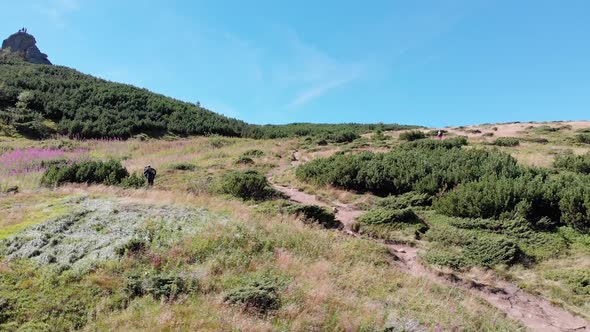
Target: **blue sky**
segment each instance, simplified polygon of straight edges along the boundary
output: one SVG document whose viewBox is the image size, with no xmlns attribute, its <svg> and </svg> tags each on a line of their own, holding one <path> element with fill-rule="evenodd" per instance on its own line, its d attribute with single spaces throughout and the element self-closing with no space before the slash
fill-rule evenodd
<svg viewBox="0 0 590 332">
<path fill-rule="evenodd" d="M 534 120 L 590 119 L 590 19 L 590 1 L 494 0 L 273 1 L 230 1 L 48 0 L 2 1 L 0 31 L 5 37 L 24 26 L 37 38 L 39 48 L 54 62 L 114 81 L 128 83 L 183 100 L 201 103 L 212 110 L 253 123 L 328 122 L 392 122 L 438 126 Z"/>
</svg>

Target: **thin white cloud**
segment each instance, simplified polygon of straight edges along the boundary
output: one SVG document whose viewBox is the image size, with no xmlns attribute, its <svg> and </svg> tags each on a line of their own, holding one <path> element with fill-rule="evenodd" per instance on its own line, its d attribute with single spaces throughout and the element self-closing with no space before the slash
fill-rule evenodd
<svg viewBox="0 0 590 332">
<path fill-rule="evenodd" d="M 69 13 L 79 10 L 81 6 L 81 0 L 47 0 L 38 2 L 35 7 L 39 12 L 40 12 L 49 18 L 56 26 L 64 28 L 66 24 L 65 16 Z"/>
<path fill-rule="evenodd" d="M 326 80 L 319 83 L 299 93 L 290 103 L 286 106 L 291 109 L 300 107 L 324 95 L 330 91 L 353 81 L 360 76 L 360 72 L 356 72 L 346 77 L 338 78 L 330 80 Z"/>
<path fill-rule="evenodd" d="M 292 83 L 297 86 L 299 91 L 291 101 L 287 103 L 286 107 L 290 109 L 295 109 L 301 107 L 310 102 L 325 95 L 331 91 L 351 82 L 361 77 L 364 73 L 364 64 L 360 63 L 348 62 L 339 60 L 316 48 L 309 44 L 304 43 L 293 31 L 290 34 L 292 53 L 295 63 L 288 67 L 284 68 L 280 76 L 281 80 Z"/>
</svg>

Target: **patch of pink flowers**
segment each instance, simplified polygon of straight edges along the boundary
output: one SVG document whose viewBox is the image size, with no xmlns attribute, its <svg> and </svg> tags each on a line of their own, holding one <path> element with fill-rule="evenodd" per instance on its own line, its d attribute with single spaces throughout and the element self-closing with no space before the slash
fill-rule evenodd
<svg viewBox="0 0 590 332">
<path fill-rule="evenodd" d="M 46 169 L 47 162 L 63 160 L 65 164 L 86 159 L 86 150 L 66 151 L 59 149 L 27 148 L 25 149 L 16 149 L 0 155 L 0 174 L 7 175 L 16 175 L 30 173 L 40 172 Z"/>
</svg>

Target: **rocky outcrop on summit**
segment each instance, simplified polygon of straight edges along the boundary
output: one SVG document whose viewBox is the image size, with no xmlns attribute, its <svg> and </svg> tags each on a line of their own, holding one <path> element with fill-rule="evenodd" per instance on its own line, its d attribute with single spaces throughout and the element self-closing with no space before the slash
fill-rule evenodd
<svg viewBox="0 0 590 332">
<path fill-rule="evenodd" d="M 46 64 L 50 65 L 51 63 L 48 59 L 46 54 L 42 53 L 36 45 L 36 41 L 33 36 L 23 31 L 18 32 L 13 34 L 3 41 L 2 46 L 2 50 L 6 50 L 10 49 L 12 52 L 21 54 L 25 60 L 31 63 L 38 64 Z"/>
</svg>

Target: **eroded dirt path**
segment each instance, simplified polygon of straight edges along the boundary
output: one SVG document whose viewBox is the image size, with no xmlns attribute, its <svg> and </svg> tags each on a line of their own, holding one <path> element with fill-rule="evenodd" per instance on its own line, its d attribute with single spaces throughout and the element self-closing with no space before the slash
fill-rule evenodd
<svg viewBox="0 0 590 332">
<path fill-rule="evenodd" d="M 391 252 L 396 258 L 401 268 L 409 274 L 413 276 L 426 278 L 435 282 L 455 287 L 460 287 L 481 298 L 503 312 L 510 318 L 521 322 L 524 326 L 533 331 L 561 332 L 570 331 L 590 331 L 590 322 L 552 304 L 546 300 L 527 293 L 510 283 L 496 278 L 491 282 L 485 283 L 463 277 L 453 273 L 447 273 L 431 269 L 422 265 L 419 260 L 419 249 L 408 245 L 398 244 L 386 244 Z M 344 227 L 343 231 L 352 236 L 361 236 L 352 231 L 350 226 L 362 212 L 354 206 L 335 201 L 329 203 L 319 200 L 316 196 L 297 190 L 299 189 L 278 185 L 273 182 L 273 175 L 281 173 L 291 166 L 296 166 L 300 164 L 300 155 L 296 150 L 292 155 L 292 162 L 275 169 L 268 178 L 273 187 L 287 196 L 291 201 L 303 204 L 311 204 L 331 208 L 336 208 L 336 219 L 343 223 Z"/>
</svg>

